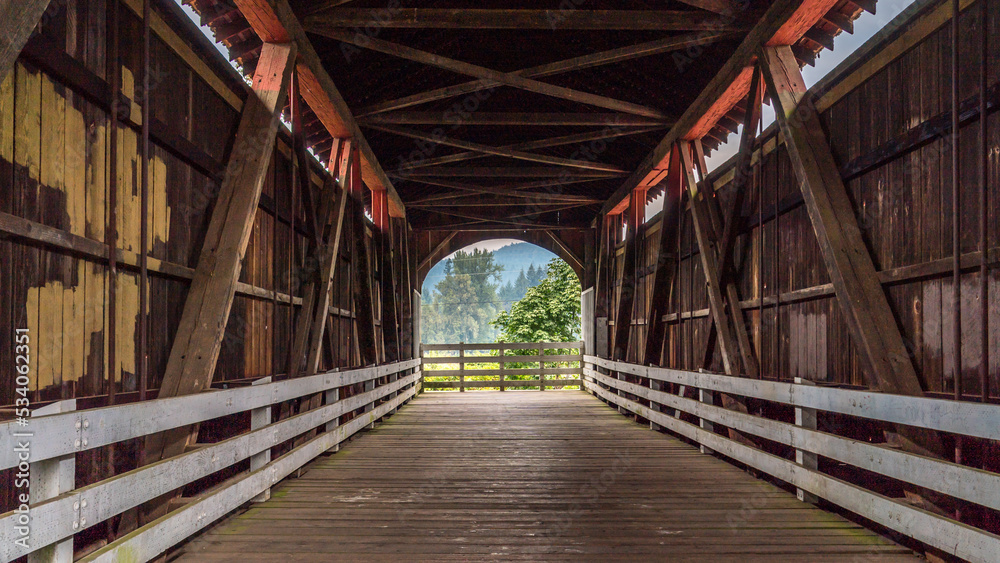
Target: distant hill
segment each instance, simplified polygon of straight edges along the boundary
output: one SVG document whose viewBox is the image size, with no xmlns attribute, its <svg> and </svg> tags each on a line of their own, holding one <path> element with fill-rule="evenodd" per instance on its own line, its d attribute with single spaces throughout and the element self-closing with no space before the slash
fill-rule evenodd
<svg viewBox="0 0 1000 563">
<path fill-rule="evenodd" d="M 502 265 L 504 269 L 500 283 L 501 287 L 509 282 L 514 283 L 522 270 L 527 271 L 532 264 L 536 268 L 543 268 L 552 259 L 557 257 L 554 253 L 532 244 L 520 242 L 508 245 L 493 251 L 495 263 Z M 444 259 L 433 267 L 425 279 L 421 295 L 427 295 L 444 276 Z"/>
</svg>

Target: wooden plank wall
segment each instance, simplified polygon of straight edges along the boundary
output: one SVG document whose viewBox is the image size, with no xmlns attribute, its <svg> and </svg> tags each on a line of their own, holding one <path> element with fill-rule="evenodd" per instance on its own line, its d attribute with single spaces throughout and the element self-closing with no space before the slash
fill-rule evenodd
<svg viewBox="0 0 1000 563">
<path fill-rule="evenodd" d="M 111 80 L 109 14 L 105 0 L 64 0 L 43 22 L 39 35 L 55 50 L 44 57 L 58 58 L 60 47 L 73 60 L 73 77 L 35 67 L 30 54 L 23 54 L 0 88 L 0 212 L 104 244 L 108 216 L 109 164 L 109 112 L 80 86 L 80 76 L 107 83 Z M 155 398 L 182 312 L 190 280 L 183 272 L 196 265 L 220 180 L 192 163 L 192 152 L 222 168 L 228 157 L 246 87 L 218 69 L 220 55 L 197 44 L 197 29 L 166 25 L 168 15 L 154 17 L 150 72 L 152 117 L 166 131 L 154 137 L 149 164 L 149 398 Z M 0 404 L 7 417 L 14 398 L 13 330 L 29 327 L 32 340 L 32 404 L 77 397 L 81 409 L 106 405 L 111 373 L 118 402 L 137 400 L 139 355 L 139 276 L 137 267 L 119 265 L 115 319 L 108 314 L 108 265 L 101 252 L 76 252 L 0 232 L 0 335 Z M 285 373 L 297 306 L 288 303 L 288 294 L 300 298 L 307 277 L 305 215 L 295 183 L 290 135 L 284 130 L 279 134 L 239 280 L 252 288 L 235 297 L 214 379 L 217 384 Z M 123 122 L 117 133 L 117 243 L 120 259 L 134 264 L 140 248 L 141 139 L 137 128 Z M 351 244 L 342 244 L 334 282 L 334 297 L 328 331 L 336 347 L 321 359 L 320 370 L 360 364 L 353 314 Z M 121 88 L 132 121 L 141 120 L 139 85 L 143 84 L 141 2 L 123 1 L 120 8 Z M 80 456 L 78 478 L 87 483 L 136 466 L 137 444 L 121 444 L 116 455 L 103 449 Z M 204 426 L 207 439 L 227 437 L 238 420 Z M 370 236 L 371 224 L 348 225 L 344 237 Z M 109 325 L 115 323 L 115 366 L 109 366 Z M 4 485 L 0 512 L 10 509 L 15 489 Z M 311 174 L 316 193 L 323 186 L 318 163 Z M 388 236 L 400 256 L 403 236 Z M 190 145 L 187 155 L 177 153 L 178 143 Z M 342 396 L 361 390 L 346 388 Z"/>
<path fill-rule="evenodd" d="M 864 386 L 864 369 L 832 291 L 810 299 L 799 299 L 805 290 L 816 289 L 830 281 L 787 154 L 772 127 L 763 136 L 764 154 L 756 158 L 743 212 L 752 228 L 740 237 L 736 249 L 746 248 L 746 259 L 739 268 L 739 292 L 743 301 L 782 295 L 782 305 L 744 311 L 764 377 L 786 380 L 798 377 L 826 383 Z M 926 391 L 950 395 L 954 390 L 955 346 L 952 329 L 950 137 L 938 138 L 914 151 L 848 181 L 848 187 L 877 269 L 882 271 L 948 261 L 937 273 L 884 286 Z M 865 81 L 854 84 L 850 75 L 831 81 L 826 90 L 851 86 L 848 92 L 826 108 L 822 96 L 819 103 L 827 133 L 838 163 L 845 166 L 933 117 L 950 111 L 950 30 L 946 20 Z M 698 369 L 710 326 L 707 295 L 688 213 L 684 214 L 679 287 L 683 318 L 678 325 L 671 316 L 678 312 L 677 295 L 671 294 L 663 366 Z M 978 179 L 978 119 L 962 126 L 961 245 L 963 253 L 980 251 L 980 191 Z M 964 392 L 973 399 L 980 394 L 981 330 L 978 268 L 962 274 L 962 363 Z M 628 361 L 635 361 L 644 338 L 645 312 L 652 283 L 659 215 L 649 219 L 639 255 L 646 258 L 641 267 Z M 981 30 L 978 1 L 964 11 L 960 20 L 961 99 L 976 97 Z M 997 149 L 1000 144 L 1000 115 L 988 117 L 990 192 L 987 248 L 1000 246 L 1000 206 Z M 989 86 L 1000 80 L 1000 1 L 989 0 L 990 35 Z M 993 267 L 989 281 L 989 343 L 1000 343 L 1000 268 Z M 733 171 L 731 163 L 710 174 L 725 208 L 732 195 L 728 187 Z M 993 347 L 989 361 L 991 397 L 1000 397 L 1000 351 Z M 615 279 L 621 280 L 621 230 L 619 225 Z M 709 369 L 723 372 L 720 354 L 716 352 Z M 925 23 L 918 22 L 898 33 L 920 32 Z M 885 55 L 877 48 L 866 60 L 880 61 Z M 764 196 L 759 210 L 754 193 L 759 188 Z M 783 211 L 771 219 L 775 201 Z M 758 212 L 765 218 L 758 227 Z"/>
</svg>

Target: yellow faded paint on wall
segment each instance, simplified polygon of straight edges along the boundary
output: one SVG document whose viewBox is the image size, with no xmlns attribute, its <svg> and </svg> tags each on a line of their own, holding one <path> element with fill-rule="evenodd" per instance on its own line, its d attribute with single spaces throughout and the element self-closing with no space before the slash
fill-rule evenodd
<svg viewBox="0 0 1000 563">
<path fill-rule="evenodd" d="M 88 130 L 88 137 L 91 158 L 87 161 L 86 180 L 87 184 L 86 209 L 86 236 L 97 241 L 104 242 L 105 238 L 105 213 L 107 182 L 107 134 L 105 126 L 94 126 L 92 132 Z"/>
<path fill-rule="evenodd" d="M 0 159 L 4 160 L 8 162 L 13 162 L 14 114 L 14 94 L 15 72 L 10 72 L 0 85 Z"/>
<path fill-rule="evenodd" d="M 63 190 L 65 186 L 64 181 L 65 150 L 66 104 L 65 98 L 55 91 L 55 84 L 44 74 L 41 78 L 41 157 L 39 182 L 44 185 Z"/>
<path fill-rule="evenodd" d="M 14 154 L 15 162 L 25 167 L 28 172 L 29 178 L 37 180 L 39 176 L 40 148 L 40 135 L 41 127 L 40 118 L 41 86 L 41 74 L 26 71 L 22 65 L 18 64 L 15 69 L 16 79 L 14 116 L 15 139 Z"/>
<path fill-rule="evenodd" d="M 91 354 L 92 335 L 104 331 L 105 321 L 102 293 L 88 302 L 85 298 L 86 288 L 104 288 L 104 273 L 85 261 L 79 260 L 76 265 L 79 284 L 68 288 L 60 281 L 54 281 L 42 287 L 29 287 L 27 302 L 29 330 L 35 336 L 37 389 L 42 389 L 54 383 L 57 369 L 62 371 L 62 381 L 74 381 L 79 379 L 87 357 Z M 128 309 L 126 300 L 120 300 L 121 318 L 136 318 L 138 307 Z M 62 365 L 58 366 L 54 363 L 57 351 L 63 351 Z M 128 369 L 135 370 L 133 357 Z M 122 323 L 131 326 L 133 336 L 135 323 Z M 66 327 L 61 333 L 58 325 Z M 131 338 L 127 333 L 119 337 Z M 37 310 L 37 315 L 29 314 Z"/>
<path fill-rule="evenodd" d="M 14 142 L 14 147 L 0 143 L 0 150 L 15 152 L 14 161 L 26 167 L 33 178 L 44 178 L 46 185 L 64 193 L 70 233 L 104 241 L 107 182 L 108 135 L 104 126 L 96 126 L 88 132 L 82 113 L 57 92 L 46 76 L 26 72 L 20 67 L 10 80 L 16 80 L 17 95 L 7 80 L 0 92 L 0 124 Z M 76 260 L 76 285 L 68 286 L 60 279 L 29 289 L 26 303 L 29 330 L 37 336 L 35 389 L 41 389 L 57 383 L 79 380 L 93 351 L 94 335 L 103 331 L 109 322 L 105 305 L 107 276 L 103 265 L 84 260 Z M 142 158 L 138 152 L 137 135 L 131 129 L 119 129 L 118 157 L 119 248 L 138 252 L 140 239 L 140 185 Z M 119 273 L 117 291 L 115 380 L 121 382 L 123 373 L 136 373 L 135 342 L 139 308 L 139 281 L 136 275 Z M 155 157 L 150 161 L 149 212 L 150 219 L 149 244 L 167 242 L 170 225 L 170 209 L 167 203 L 167 164 Z M 107 339 L 100 339 L 104 344 L 103 357 L 108 358 Z"/>
</svg>

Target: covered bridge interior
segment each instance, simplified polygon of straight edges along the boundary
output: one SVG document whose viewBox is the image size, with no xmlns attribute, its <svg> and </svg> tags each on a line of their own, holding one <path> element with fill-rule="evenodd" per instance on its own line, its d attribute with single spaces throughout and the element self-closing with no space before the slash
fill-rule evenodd
<svg viewBox="0 0 1000 563">
<path fill-rule="evenodd" d="M 801 74 L 879 8 L 875 0 L 468 1 L 456 0 L 0 0 L 0 559 L 7 561 L 374 561 L 379 560 L 1000 561 L 1000 199 L 996 192 L 1000 144 L 1000 5 L 997 0 L 917 0 L 814 85 Z M 420 286 L 434 264 L 467 245 L 498 238 L 523 240 L 551 250 L 569 264 L 583 283 L 581 343 L 505 343 L 498 354 L 534 364 L 538 391 L 506 391 L 501 358 L 497 392 L 463 393 L 467 345 L 438 346 L 460 354 L 461 392 L 426 393 L 420 335 Z M 710 167 L 715 153 L 734 156 Z"/>
</svg>

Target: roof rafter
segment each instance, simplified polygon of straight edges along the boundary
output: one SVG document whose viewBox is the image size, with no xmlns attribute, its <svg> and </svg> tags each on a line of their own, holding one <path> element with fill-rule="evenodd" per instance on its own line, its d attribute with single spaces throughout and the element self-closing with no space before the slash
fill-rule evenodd
<svg viewBox="0 0 1000 563">
<path fill-rule="evenodd" d="M 458 194 L 452 193 L 429 196 L 421 201 L 427 202 L 437 200 L 445 200 L 453 197 L 466 196 L 473 194 L 495 195 L 526 198 L 534 198 L 543 197 L 554 200 L 583 202 L 592 198 L 582 195 L 548 192 L 544 193 L 528 192 L 524 190 L 547 188 L 562 188 L 568 185 L 595 181 L 601 178 L 564 179 L 546 180 L 520 183 L 502 186 L 482 186 L 434 178 L 406 178 L 409 181 L 467 192 L 467 194 Z"/>
<path fill-rule="evenodd" d="M 693 140 L 707 134 L 691 135 L 696 126 L 700 131 L 707 131 L 705 118 L 708 113 L 721 117 L 746 96 L 752 75 L 752 65 L 761 47 L 765 45 L 790 45 L 796 41 L 830 9 L 835 0 L 776 0 L 760 18 L 731 56 L 654 149 L 612 195 L 601 210 L 602 215 L 611 212 L 637 186 L 652 172 L 665 164 L 674 143 L 680 140 Z"/>
<path fill-rule="evenodd" d="M 535 79 L 629 60 L 713 43 L 729 34 L 722 32 L 704 32 L 671 37 L 572 58 L 520 70 L 509 73 L 522 77 Z M 499 86 L 499 82 L 488 80 L 473 80 L 465 83 L 443 87 L 380 103 L 362 109 L 358 116 L 363 116 L 406 108 L 411 106 L 456 96 L 464 95 Z"/>
<path fill-rule="evenodd" d="M 352 8 L 333 8 L 314 13 L 306 18 L 304 23 L 310 31 L 321 33 L 334 29 L 374 26 L 385 28 L 437 29 L 511 29 L 578 30 L 714 31 L 721 28 L 731 30 L 735 28 L 720 23 L 717 16 L 702 12 L 682 10 L 614 10 L 554 9 L 456 9 L 400 8 L 380 11 Z"/>
<path fill-rule="evenodd" d="M 525 161 L 591 170 L 597 170 L 609 172 L 625 173 L 626 171 L 612 165 L 583 160 L 563 158 L 526 152 L 507 148 L 495 147 L 412 130 L 406 128 L 370 125 L 369 127 L 392 134 L 430 142 L 436 144 L 474 151 L 487 155 L 500 156 Z M 405 174 L 416 167 L 407 166 L 406 168 L 393 171 L 397 174 Z"/>
<path fill-rule="evenodd" d="M 405 173 L 388 173 L 393 177 L 404 179 L 410 179 L 420 177 L 475 177 L 480 178 L 501 177 L 505 178 L 518 177 L 559 178 L 592 178 L 596 179 L 620 177 L 628 173 L 611 172 L 599 170 L 571 169 L 553 166 L 534 166 L 532 167 L 437 167 L 416 169 Z"/>
<path fill-rule="evenodd" d="M 578 143 L 586 143 L 645 133 L 665 128 L 661 126 L 630 129 L 610 126 L 602 130 L 586 133 L 575 134 L 501 146 L 500 149 L 527 150 L 563 146 Z M 458 162 L 480 158 L 487 155 L 473 151 L 469 151 L 425 160 L 411 165 L 411 169 Z"/>
<path fill-rule="evenodd" d="M 675 122 L 671 119 L 657 119 L 626 114 L 613 113 L 529 112 L 486 112 L 480 111 L 467 115 L 452 115 L 445 111 L 415 112 L 395 112 L 370 115 L 357 121 L 363 125 L 372 124 L 445 125 L 475 126 L 594 126 L 635 127 L 668 127 Z"/>
<path fill-rule="evenodd" d="M 656 109 L 599 95 L 542 82 L 511 73 L 506 73 L 453 59 L 425 51 L 345 30 L 310 27 L 310 31 L 357 47 L 374 51 L 482 79 L 491 80 L 500 84 L 560 99 L 656 119 L 667 119 L 667 115 Z"/>
</svg>

